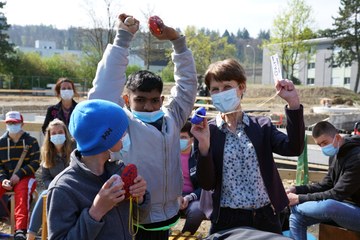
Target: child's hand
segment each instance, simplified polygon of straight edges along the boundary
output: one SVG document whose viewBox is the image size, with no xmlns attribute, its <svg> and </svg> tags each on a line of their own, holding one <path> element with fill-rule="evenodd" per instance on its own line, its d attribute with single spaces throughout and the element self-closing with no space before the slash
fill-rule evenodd
<svg viewBox="0 0 360 240">
<path fill-rule="evenodd" d="M 15 174 L 14 173 L 12 177 L 11 175 L 10 181 L 10 185 L 12 186 L 15 186 L 20 180 L 20 178 Z"/>
<path fill-rule="evenodd" d="M 149 18 L 148 26 L 149 24 L 149 29 L 153 36 L 160 40 L 170 40 L 170 41 L 178 39 L 180 36 L 180 34 L 174 29 L 170 27 L 166 26 L 160 18 L 156 16 L 153 16 Z"/>
<path fill-rule="evenodd" d="M 138 197 L 138 201 L 140 205 L 143 201 L 143 196 L 144 196 L 146 191 L 147 185 L 146 181 L 139 175 L 134 179 L 134 184 L 129 187 L 129 193 L 130 193 L 132 197 Z"/>
<path fill-rule="evenodd" d="M 125 190 L 123 189 L 124 185 L 119 175 L 114 175 L 107 181 L 106 181 L 96 196 L 91 207 L 90 206 L 89 212 L 90 216 L 96 221 L 100 221 L 105 214 L 109 211 L 116 205 L 125 199 Z"/>
<path fill-rule="evenodd" d="M 118 16 L 119 24 L 118 28 L 121 29 L 125 30 L 133 34 L 134 34 L 138 31 L 140 22 L 135 18 L 133 16 L 123 13 Z"/>
<path fill-rule="evenodd" d="M 12 186 L 10 180 L 6 179 L 5 178 L 2 182 L 2 187 L 6 190 L 11 191 L 12 190 Z"/>
<path fill-rule="evenodd" d="M 183 210 L 187 208 L 188 206 L 189 201 L 188 198 L 184 197 L 181 198 L 180 210 Z"/>
</svg>

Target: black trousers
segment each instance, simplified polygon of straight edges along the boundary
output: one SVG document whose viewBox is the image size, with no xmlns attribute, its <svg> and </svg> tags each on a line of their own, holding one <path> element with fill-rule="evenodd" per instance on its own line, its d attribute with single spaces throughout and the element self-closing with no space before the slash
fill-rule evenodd
<svg viewBox="0 0 360 240">
<path fill-rule="evenodd" d="M 161 231 L 163 230 L 157 231 L 147 231 L 143 229 L 139 228 L 135 238 L 137 239 L 135 240 L 168 240 L 169 236 L 169 231 Z"/>
<path fill-rule="evenodd" d="M 210 233 L 211 234 L 224 230 L 232 228 L 245 226 L 252 227 L 264 231 L 277 233 L 282 234 L 281 225 L 279 216 L 274 210 L 270 204 L 261 208 L 252 210 L 248 210 L 227 208 L 220 208 L 219 218 L 217 222 L 212 222 Z"/>
</svg>

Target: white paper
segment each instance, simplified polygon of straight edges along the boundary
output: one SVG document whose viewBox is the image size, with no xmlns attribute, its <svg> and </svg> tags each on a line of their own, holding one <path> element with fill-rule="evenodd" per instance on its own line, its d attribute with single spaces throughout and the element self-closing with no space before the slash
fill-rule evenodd
<svg viewBox="0 0 360 240">
<path fill-rule="evenodd" d="M 279 60 L 278 54 L 277 54 L 270 56 L 272 69 L 274 80 L 274 82 L 278 81 L 283 79 L 282 74 L 282 69 L 281 64 Z"/>
</svg>

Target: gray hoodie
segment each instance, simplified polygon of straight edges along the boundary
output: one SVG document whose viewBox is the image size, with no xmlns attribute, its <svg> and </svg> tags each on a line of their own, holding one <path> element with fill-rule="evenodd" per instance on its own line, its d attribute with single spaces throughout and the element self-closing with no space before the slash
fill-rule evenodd
<svg viewBox="0 0 360 240">
<path fill-rule="evenodd" d="M 138 168 L 139 172 L 147 182 L 147 186 L 151 196 L 151 206 L 150 213 L 146 219 L 140 219 L 140 223 L 144 224 L 160 222 L 168 220 L 178 214 L 179 206 L 177 199 L 182 193 L 182 185 L 183 185 L 180 161 L 180 130 L 191 113 L 196 98 L 197 78 L 193 57 L 191 52 L 186 46 L 185 37 L 180 37 L 179 39 L 172 41 L 174 51 L 172 54 L 172 59 L 175 65 L 175 70 L 174 74 L 176 82 L 174 87 L 171 91 L 171 98 L 168 105 L 161 107 L 165 113 L 161 132 L 153 126 L 136 119 L 130 111 L 124 108 L 129 118 L 129 124 L 128 131 L 131 141 L 131 146 L 127 156 L 123 160 L 127 163 L 134 163 Z M 96 76 L 93 82 L 93 87 L 89 93 L 89 99 L 105 99 L 119 104 L 123 107 L 124 103 L 121 96 L 124 89 L 126 79 L 125 72 L 128 62 L 128 58 L 129 52 L 128 47 L 133 34 L 120 29 L 114 42 L 117 45 L 108 45 L 102 59 L 98 65 Z"/>
<path fill-rule="evenodd" d="M 107 213 L 100 222 L 96 221 L 90 216 L 88 212 L 97 194 L 105 182 L 105 180 L 94 174 L 79 160 L 80 156 L 76 149 L 71 155 L 70 166 L 56 176 L 49 186 L 47 198 L 48 226 L 48 237 L 50 240 L 57 239 L 84 239 L 88 240 L 95 239 L 105 239 L 130 240 L 132 238 L 129 232 L 129 227 L 128 223 L 129 217 L 129 200 L 123 201 Z M 109 176 L 116 173 L 120 175 L 124 165 L 123 163 L 107 162 L 104 167 Z M 146 214 L 149 205 L 150 197 L 147 191 L 144 202 L 139 207 L 142 214 Z"/>
</svg>

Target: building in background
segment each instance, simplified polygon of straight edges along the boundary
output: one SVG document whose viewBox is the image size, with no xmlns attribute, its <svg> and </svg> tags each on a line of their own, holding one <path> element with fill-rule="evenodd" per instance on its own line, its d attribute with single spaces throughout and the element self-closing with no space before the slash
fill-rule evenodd
<svg viewBox="0 0 360 240">
<path fill-rule="evenodd" d="M 17 49 L 25 53 L 34 52 L 38 53 L 41 57 L 50 57 L 54 55 L 58 55 L 71 54 L 80 57 L 82 56 L 82 51 L 76 50 L 69 50 L 65 48 L 63 49 L 57 49 L 56 47 L 56 43 L 53 41 L 36 40 L 35 42 L 35 46 L 33 47 L 22 47 L 18 46 Z"/>
<path fill-rule="evenodd" d="M 300 80 L 302 85 L 306 86 L 330 87 L 328 86 L 337 87 L 343 87 L 351 90 L 355 90 L 355 83 L 358 65 L 358 62 L 353 62 L 352 65 L 338 66 L 325 59 L 329 59 L 334 51 L 335 55 L 340 49 L 330 49 L 332 45 L 333 41 L 331 38 L 319 38 L 317 39 L 307 40 L 312 46 L 312 51 L 306 56 L 301 57 L 295 67 L 296 69 L 294 76 Z M 263 51 L 262 80 L 262 84 L 272 84 L 274 83 L 270 59 L 271 54 L 272 56 L 276 52 L 270 52 L 269 48 L 264 48 Z"/>
</svg>

